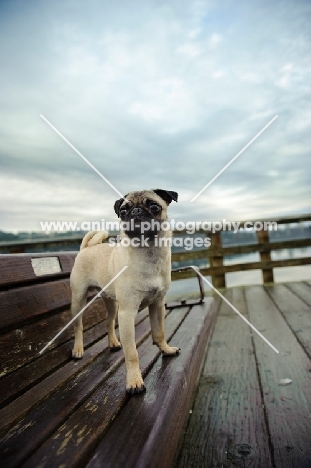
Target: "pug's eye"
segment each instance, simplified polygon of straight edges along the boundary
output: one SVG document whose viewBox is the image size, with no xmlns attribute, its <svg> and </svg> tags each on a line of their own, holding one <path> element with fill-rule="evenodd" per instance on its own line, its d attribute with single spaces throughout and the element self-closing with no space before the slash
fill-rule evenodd
<svg viewBox="0 0 311 468">
<path fill-rule="evenodd" d="M 124 207 L 123 206 L 120 210 L 120 212 L 119 212 L 121 216 L 125 216 L 127 212 L 127 209 Z"/>
<path fill-rule="evenodd" d="M 158 213 L 160 211 L 160 207 L 159 206 L 155 204 L 151 204 L 149 207 L 150 211 L 154 213 Z"/>
</svg>

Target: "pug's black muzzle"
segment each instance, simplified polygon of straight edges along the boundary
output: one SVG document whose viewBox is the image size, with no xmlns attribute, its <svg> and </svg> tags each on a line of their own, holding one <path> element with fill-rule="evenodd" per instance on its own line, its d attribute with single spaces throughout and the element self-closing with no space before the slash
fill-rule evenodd
<svg viewBox="0 0 311 468">
<path fill-rule="evenodd" d="M 143 237 L 148 237 L 151 239 L 159 232 L 160 228 L 160 223 L 151 212 L 143 207 L 139 206 L 135 206 L 122 218 L 122 222 L 121 226 L 123 231 L 131 238 L 145 236 Z"/>
</svg>

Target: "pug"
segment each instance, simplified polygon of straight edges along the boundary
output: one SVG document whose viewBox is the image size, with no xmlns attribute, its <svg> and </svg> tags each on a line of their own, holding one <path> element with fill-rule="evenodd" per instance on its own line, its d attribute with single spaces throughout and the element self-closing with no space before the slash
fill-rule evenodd
<svg viewBox="0 0 311 468">
<path fill-rule="evenodd" d="M 101 289 L 119 273 L 122 268 L 127 267 L 102 294 L 108 314 L 107 321 L 108 341 L 111 352 L 123 348 L 126 366 L 126 390 L 130 395 L 145 391 L 145 386 L 141 374 L 135 340 L 135 318 L 138 311 L 148 307 L 153 341 L 165 356 L 176 356 L 180 350 L 167 344 L 164 337 L 165 293 L 169 289 L 171 278 L 171 231 L 161 226 L 167 219 L 167 208 L 172 201 L 177 202 L 178 196 L 177 192 L 158 189 L 131 192 L 115 202 L 114 209 L 121 222 L 119 243 L 102 243 L 108 236 L 107 231 L 92 231 L 86 234 L 82 241 L 80 251 L 76 257 L 70 278 L 72 297 L 71 309 L 73 317 L 86 305 L 88 287 L 97 287 Z M 74 358 L 82 358 L 84 352 L 83 345 L 82 313 L 74 322 L 74 345 L 72 353 Z M 115 334 L 115 323 L 116 313 L 118 317 L 120 343 Z"/>
</svg>

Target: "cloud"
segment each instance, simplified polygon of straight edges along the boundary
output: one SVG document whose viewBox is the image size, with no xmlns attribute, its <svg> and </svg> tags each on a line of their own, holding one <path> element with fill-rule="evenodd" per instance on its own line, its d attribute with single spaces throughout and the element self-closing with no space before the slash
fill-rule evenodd
<svg viewBox="0 0 311 468">
<path fill-rule="evenodd" d="M 38 116 L 42 113 L 48 119 L 123 193 L 139 188 L 161 187 L 180 192 L 180 203 L 171 208 L 171 213 L 182 218 L 214 216 L 217 220 L 225 214 L 232 219 L 297 213 L 310 210 L 309 158 L 311 113 L 310 109 L 309 60 L 310 40 L 309 36 L 310 4 L 288 0 L 282 9 L 272 2 L 227 2 L 225 7 L 210 1 L 158 2 L 78 2 L 41 2 L 30 0 L 24 3 L 2 2 L 0 9 L 0 38 L 3 46 L 0 57 L 3 71 L 0 78 L 2 93 L 0 111 L 0 174 L 1 208 L 0 229 L 36 229 L 42 216 L 51 219 L 75 219 L 92 214 L 113 217 L 113 202 L 118 196 Z M 277 113 L 280 118 L 224 172 L 194 204 L 187 203 Z"/>
<path fill-rule="evenodd" d="M 222 35 L 215 33 L 213 33 L 210 38 L 209 40 L 209 44 L 211 48 L 215 48 L 221 43 L 223 39 Z"/>
</svg>

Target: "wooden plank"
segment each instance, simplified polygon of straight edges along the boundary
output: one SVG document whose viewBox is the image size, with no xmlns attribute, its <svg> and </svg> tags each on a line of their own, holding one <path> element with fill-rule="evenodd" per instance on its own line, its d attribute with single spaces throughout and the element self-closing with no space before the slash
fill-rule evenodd
<svg viewBox="0 0 311 468">
<path fill-rule="evenodd" d="M 45 283 L 26 286 L 12 289 L 0 292 L 0 329 L 16 326 L 36 316 L 44 314 L 58 309 L 58 310 L 70 305 L 71 299 L 71 293 L 69 279 L 61 279 L 63 280 L 50 281 Z"/>
<path fill-rule="evenodd" d="M 271 241 L 263 242 L 259 242 L 255 244 L 237 245 L 227 247 L 217 246 L 216 247 L 212 241 L 212 246 L 206 249 L 178 252 L 172 252 L 172 261 L 186 261 L 192 259 L 206 259 L 206 257 L 219 256 L 225 256 L 258 252 L 260 253 L 264 253 L 282 249 L 289 249 L 310 247 L 311 243 L 311 238 L 299 239 L 285 241 L 269 242 Z"/>
<path fill-rule="evenodd" d="M 311 306 L 311 291 L 309 287 L 305 284 L 301 282 L 294 282 L 292 283 L 288 283 L 286 286 L 292 291 L 305 302 L 310 306 Z"/>
<path fill-rule="evenodd" d="M 96 375 L 102 378 L 102 371 L 104 367 L 108 369 L 107 364 L 111 363 L 115 354 L 110 352 L 108 348 L 108 340 L 105 336 L 101 341 L 97 342 L 86 350 L 83 359 L 76 361 L 72 359 L 54 372 L 31 388 L 18 398 L 0 410 L 0 429 L 2 432 L 6 430 L 27 414 L 41 402 L 48 399 L 47 403 L 46 412 L 49 412 L 48 408 L 53 394 L 60 388 L 68 389 L 73 388 L 75 384 L 70 385 L 66 383 L 83 371 L 84 378 L 88 374 L 89 370 L 88 366 L 102 354 L 104 353 L 106 357 L 104 362 L 96 371 Z M 146 322 L 147 311 L 142 311 L 137 317 L 137 339 L 142 340 L 141 336 L 145 337 L 146 333 L 149 334 L 150 328 L 147 320 Z M 76 400 L 76 396 L 72 395 L 75 404 L 78 404 Z M 92 392 L 93 386 L 90 384 L 89 392 Z M 71 406 L 68 404 L 68 411 Z"/>
<path fill-rule="evenodd" d="M 291 329 L 311 360 L 311 308 L 290 289 L 284 285 L 278 284 L 266 288 L 267 292 L 272 298 L 276 305 L 283 315 Z"/>
<path fill-rule="evenodd" d="M 310 360 L 265 290 L 259 286 L 246 288 L 246 298 L 251 321 L 280 352 L 276 353 L 254 332 L 254 338 L 255 348 L 265 407 L 271 441 L 275 466 L 285 468 L 289 467 L 296 468 L 311 466 L 311 446 L 310 442 L 311 426 L 311 396 L 310 392 L 311 384 Z M 279 385 L 280 380 L 286 378 L 292 379 L 292 384 L 284 386 Z"/>
<path fill-rule="evenodd" d="M 40 315 L 49 314 L 47 313 L 60 311 L 69 306 L 71 302 L 71 293 L 69 279 L 65 279 L 57 280 L 39 284 L 34 284 L 27 286 L 15 288 L 0 292 L 0 333 L 5 333 L 7 329 L 21 328 L 26 323 L 40 319 Z M 88 292 L 88 301 L 99 291 L 95 288 L 91 288 Z"/>
<path fill-rule="evenodd" d="M 259 270 L 264 269 L 268 270 L 272 268 L 294 266 L 307 265 L 311 264 L 311 257 L 304 257 L 302 258 L 295 258 L 283 260 L 276 260 L 268 262 L 261 262 L 239 263 L 230 265 L 226 265 L 219 267 L 201 268 L 200 271 L 203 276 L 210 276 L 219 275 L 225 273 L 240 271 L 245 271 L 257 269 Z M 194 272 L 190 270 L 179 272 L 172 272 L 172 279 L 184 279 L 195 276 Z"/>
<path fill-rule="evenodd" d="M 205 276 L 219 274 L 223 272 L 228 273 L 228 272 L 243 271 L 251 270 L 256 269 L 269 269 L 279 267 L 297 266 L 302 265 L 306 265 L 311 264 L 311 257 L 306 257 L 302 258 L 295 258 L 283 260 L 276 260 L 268 262 L 254 262 L 244 263 L 229 265 L 225 265 L 222 267 L 205 268 L 201 269 L 201 273 Z"/>
<path fill-rule="evenodd" d="M 239 223 L 239 229 L 244 228 L 246 223 L 250 223 L 254 224 L 258 221 L 262 222 L 263 224 L 268 223 L 274 222 L 277 224 L 288 224 L 299 223 L 311 220 L 311 213 L 306 215 L 297 217 L 297 216 L 284 217 L 280 218 L 259 219 L 240 221 L 233 221 L 233 223 Z M 196 233 L 206 234 L 208 235 L 213 231 L 210 229 L 198 229 L 194 232 Z M 173 235 L 179 236 L 188 234 L 186 229 L 179 231 L 177 230 L 173 231 Z M 247 229 L 249 229 L 249 225 L 246 225 Z M 269 224 L 266 224 L 266 227 L 269 227 Z M 220 229 L 220 232 L 224 230 Z M 270 226 L 271 228 L 271 223 Z"/>
<path fill-rule="evenodd" d="M 274 218 L 257 220 L 242 221 L 240 225 L 240 227 L 244 227 L 246 222 L 252 222 L 253 224 L 257 221 L 260 221 L 264 223 L 267 222 L 277 222 L 277 224 L 284 224 L 299 223 L 311 220 L 311 214 L 306 214 L 308 215 L 296 216 L 291 216 L 278 218 Z"/>
<path fill-rule="evenodd" d="M 34 323 L 22 326 L 17 329 L 6 333 L 0 336 L 0 353 L 1 357 L 0 368 L 0 376 L 2 377 L 10 373 L 32 361 L 40 358 L 39 353 L 40 349 L 53 338 L 60 329 L 67 324 L 72 317 L 69 308 L 62 312 L 48 316 Z M 106 318 L 106 310 L 102 298 L 97 298 L 84 314 L 84 328 L 87 330 Z M 57 347 L 71 339 L 73 335 L 73 325 L 65 330 L 55 342 L 51 345 L 50 349 Z"/>
<path fill-rule="evenodd" d="M 215 311 L 215 303 L 211 300 L 207 300 L 205 305 L 194 307 L 185 319 L 171 341 L 173 345 L 182 346 L 181 354 L 176 360 L 159 358 L 146 378 L 148 394 L 140 398 L 132 398 L 127 404 L 101 441 L 87 467 L 89 468 L 106 467 L 116 468 L 121 467 L 168 467 L 172 466 L 181 433 L 188 415 L 189 409 L 205 350 L 205 346 L 208 335 L 214 321 Z"/>
<path fill-rule="evenodd" d="M 41 249 L 45 252 L 49 250 L 57 248 L 57 250 L 64 250 L 63 247 L 72 246 L 80 246 L 81 242 L 84 236 L 82 235 L 75 237 L 66 237 L 50 239 L 46 238 L 36 239 L 28 239 L 16 241 L 12 241 L 0 242 L 0 251 L 6 254 L 10 253 L 23 253 L 27 249 L 31 249 L 32 251 Z M 73 248 L 70 250 L 74 250 Z"/>
<path fill-rule="evenodd" d="M 32 359 L 27 352 L 27 346 L 24 354 L 19 355 L 19 360 L 14 360 L 14 354 L 6 354 L 12 359 L 5 363 L 9 366 L 4 369 L 7 375 L 0 380 L 0 408 L 7 404 L 18 397 L 38 382 L 62 365 L 72 360 L 71 353 L 73 345 L 72 337 L 73 333 L 72 327 L 69 328 L 57 340 L 57 346 L 42 355 L 38 355 L 38 343 L 31 344 L 30 353 L 33 348 L 35 353 Z M 105 313 L 102 302 L 96 300 L 89 308 L 88 314 L 85 314 L 88 319 L 84 321 L 84 347 L 87 348 L 107 334 L 106 320 L 103 320 Z M 41 347 L 46 344 L 54 333 L 49 330 L 48 334 Z M 56 332 L 62 329 L 58 321 Z M 71 313 L 67 310 L 68 320 L 71 318 Z M 42 328 L 36 324 L 38 334 Z M 17 352 L 21 349 L 18 345 Z M 11 371 L 17 368 L 16 372 Z"/>
<path fill-rule="evenodd" d="M 255 357 L 248 325 L 223 301 L 221 305 L 209 347 L 205 364 L 192 410 L 181 447 L 181 451 L 175 465 L 179 468 L 214 467 L 230 467 L 243 466 L 268 468 L 273 466 L 269 449 L 269 438 L 264 416 L 263 404 L 257 374 Z M 225 291 L 225 296 L 241 313 L 247 317 L 247 311 L 242 287 Z"/>
<path fill-rule="evenodd" d="M 0 268 L 1 272 L 0 281 L 0 288 L 16 285 L 20 283 L 42 282 L 54 278 L 60 278 L 66 276 L 68 277 L 72 269 L 77 252 L 67 253 L 54 253 L 44 252 L 46 253 L 26 254 L 0 255 Z M 41 276 L 36 276 L 31 263 L 31 259 L 38 258 L 43 258 L 46 257 L 57 257 L 60 262 L 62 271 L 61 273 Z"/>
<path fill-rule="evenodd" d="M 22 451 L 29 456 L 35 447 L 39 448 L 24 465 L 32 468 L 40 464 L 42 468 L 50 465 L 52 459 L 55 466 L 65 465 L 69 467 L 84 466 L 84 462 L 91 450 L 95 448 L 104 432 L 119 412 L 130 398 L 125 391 L 125 363 L 119 364 L 112 375 L 109 371 L 109 378 L 98 383 L 96 387 L 88 380 L 87 386 L 84 391 L 88 389 L 87 399 L 83 398 L 82 383 L 74 388 L 74 392 L 79 392 L 80 406 L 59 428 L 59 416 L 56 416 L 56 421 L 47 421 L 51 406 L 47 406 L 48 413 L 39 420 L 34 416 L 30 419 L 25 419 L 20 427 L 26 430 L 15 439 L 7 442 L 10 447 L 11 455 L 16 460 L 16 451 L 20 451 L 20 447 L 23 447 Z M 152 344 L 150 335 L 138 348 L 141 368 L 144 375 L 147 373 L 159 354 L 158 348 Z M 172 336 L 188 311 L 180 309 L 169 314 L 166 320 L 167 336 Z M 63 393 L 57 401 L 63 412 L 63 407 L 72 406 L 72 400 Z M 52 435 L 46 430 L 51 427 L 52 423 L 56 432 Z M 36 447 L 29 436 L 32 432 L 37 443 Z M 48 436 L 48 440 L 40 446 L 44 440 L 43 435 Z M 10 460 L 6 458 L 7 466 L 11 466 Z M 94 375 L 98 378 L 98 368 Z M 32 426 L 26 427 L 32 421 Z M 42 432 L 38 434 L 39 427 Z M 90 396 L 90 389 L 93 390 Z M 4 453 L 0 449 L 0 454 Z"/>
</svg>

